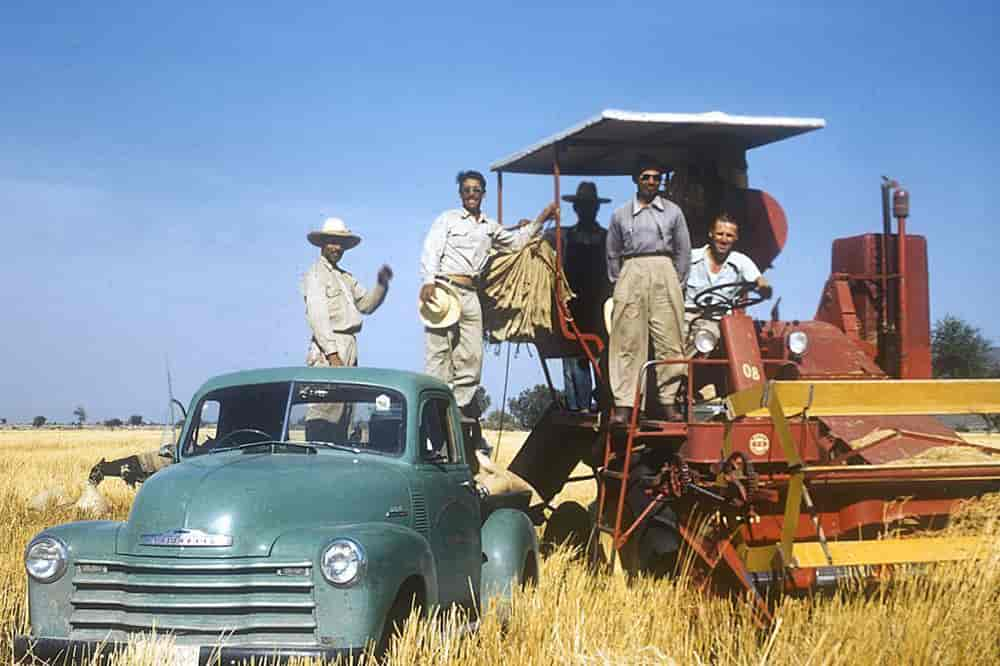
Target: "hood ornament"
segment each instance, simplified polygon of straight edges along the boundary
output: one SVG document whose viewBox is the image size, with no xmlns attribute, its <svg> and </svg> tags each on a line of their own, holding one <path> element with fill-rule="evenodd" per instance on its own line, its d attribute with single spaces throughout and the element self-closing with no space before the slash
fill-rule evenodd
<svg viewBox="0 0 1000 666">
<path fill-rule="evenodd" d="M 232 535 L 212 534 L 196 529 L 175 529 L 166 532 L 141 535 L 139 541 L 140 545 L 153 546 L 215 547 L 225 547 L 232 546 L 233 540 Z"/>
</svg>

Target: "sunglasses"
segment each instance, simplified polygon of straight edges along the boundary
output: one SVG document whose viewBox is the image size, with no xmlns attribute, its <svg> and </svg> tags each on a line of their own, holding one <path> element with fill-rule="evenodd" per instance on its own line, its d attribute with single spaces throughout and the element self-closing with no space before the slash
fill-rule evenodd
<svg viewBox="0 0 1000 666">
<path fill-rule="evenodd" d="M 484 189 L 480 187 L 461 187 L 461 194 L 482 194 L 484 191 Z"/>
<path fill-rule="evenodd" d="M 638 177 L 640 181 L 651 181 L 660 182 L 663 178 L 663 174 L 642 174 Z"/>
</svg>

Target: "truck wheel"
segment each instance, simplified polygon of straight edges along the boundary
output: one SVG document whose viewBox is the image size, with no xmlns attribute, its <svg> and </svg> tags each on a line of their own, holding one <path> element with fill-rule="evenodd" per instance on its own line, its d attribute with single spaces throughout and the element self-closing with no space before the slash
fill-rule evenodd
<svg viewBox="0 0 1000 666">
<path fill-rule="evenodd" d="M 419 593 L 413 590 L 413 585 L 405 585 L 398 594 L 387 614 L 381 637 L 376 646 L 374 655 L 378 660 L 382 660 L 388 650 L 393 637 L 402 632 L 413 608 L 416 607 L 420 616 L 423 608 Z"/>
</svg>

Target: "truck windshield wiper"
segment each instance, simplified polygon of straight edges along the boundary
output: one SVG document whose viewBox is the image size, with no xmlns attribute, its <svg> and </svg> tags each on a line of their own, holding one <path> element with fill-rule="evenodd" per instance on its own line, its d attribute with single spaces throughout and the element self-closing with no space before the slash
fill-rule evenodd
<svg viewBox="0 0 1000 666">
<path fill-rule="evenodd" d="M 350 445 L 324 441 L 309 441 L 305 443 L 307 444 L 315 446 L 321 446 L 338 450 L 348 451 L 356 454 L 367 453 L 374 453 L 371 450 Z"/>
<path fill-rule="evenodd" d="M 261 440 L 263 441 L 254 442 L 240 445 L 225 447 L 210 450 L 208 454 L 213 454 L 222 452 L 247 449 L 264 445 L 269 446 L 273 449 L 277 446 L 290 447 L 297 447 L 316 451 L 315 443 L 307 442 L 289 442 L 273 440 Z"/>
</svg>

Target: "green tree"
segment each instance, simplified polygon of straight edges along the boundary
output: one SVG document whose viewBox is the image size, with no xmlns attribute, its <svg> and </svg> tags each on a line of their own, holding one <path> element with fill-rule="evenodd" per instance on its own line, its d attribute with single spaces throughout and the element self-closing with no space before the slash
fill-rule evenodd
<svg viewBox="0 0 1000 666">
<path fill-rule="evenodd" d="M 48 419 L 44 416 L 39 415 L 34 417 L 32 421 L 32 426 L 36 428 L 40 428 L 40 427 L 44 426 Z"/>
<path fill-rule="evenodd" d="M 950 315 L 946 316 L 935 323 L 932 332 L 932 363 L 934 376 L 944 378 L 976 378 L 997 376 L 998 370 L 996 363 L 991 359 L 992 343 L 982 335 L 980 330 L 961 319 Z"/>
<path fill-rule="evenodd" d="M 520 430 L 521 427 L 518 421 L 508 412 L 502 412 L 499 410 L 494 410 L 485 417 L 483 424 L 483 428 L 490 430 L 499 430 L 501 425 L 501 418 L 504 430 Z"/>
<path fill-rule="evenodd" d="M 85 409 L 82 405 L 78 405 L 73 411 L 73 415 L 77 420 L 77 425 L 82 427 L 86 420 L 87 414 Z"/>
<path fill-rule="evenodd" d="M 485 414 L 492 403 L 491 398 L 483 386 L 479 385 L 477 388 L 474 395 L 473 401 L 478 403 L 481 414 Z"/>
<path fill-rule="evenodd" d="M 530 430 L 538 421 L 552 402 L 552 396 L 548 386 L 540 383 L 530 388 L 525 389 L 515 398 L 510 399 L 508 403 L 509 411 L 514 417 L 521 428 Z M 560 396 L 562 392 L 556 391 Z"/>
<path fill-rule="evenodd" d="M 143 424 L 143 416 L 136 414 L 132 414 L 128 420 L 128 424 L 132 426 L 139 426 Z"/>
<path fill-rule="evenodd" d="M 124 422 L 119 418 L 112 418 L 104 421 L 102 424 L 111 429 L 115 429 L 124 425 Z"/>
</svg>

